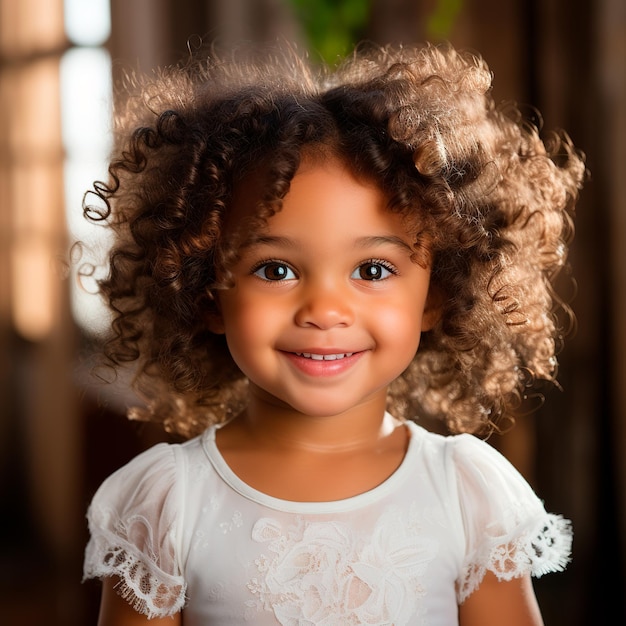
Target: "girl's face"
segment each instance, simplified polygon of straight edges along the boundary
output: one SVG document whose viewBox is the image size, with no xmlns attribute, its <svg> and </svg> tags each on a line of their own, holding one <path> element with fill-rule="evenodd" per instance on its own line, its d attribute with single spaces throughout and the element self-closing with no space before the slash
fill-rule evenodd
<svg viewBox="0 0 626 626">
<path fill-rule="evenodd" d="M 432 313 L 425 314 L 430 270 L 412 262 L 411 234 L 404 229 L 401 217 L 386 210 L 386 197 L 376 186 L 356 180 L 338 160 L 328 159 L 324 163 L 304 161 L 293 180 L 282 207 L 241 251 L 241 259 L 233 269 L 234 287 L 218 293 L 222 319 L 214 323 L 214 330 L 225 333 L 232 357 L 249 380 L 251 393 L 263 402 L 311 416 L 338 415 L 373 400 L 384 402 L 387 385 L 402 373 L 416 354 L 421 334 L 431 323 Z M 241 190 L 235 201 L 234 217 L 240 225 L 256 209 L 252 191 Z"/>
</svg>

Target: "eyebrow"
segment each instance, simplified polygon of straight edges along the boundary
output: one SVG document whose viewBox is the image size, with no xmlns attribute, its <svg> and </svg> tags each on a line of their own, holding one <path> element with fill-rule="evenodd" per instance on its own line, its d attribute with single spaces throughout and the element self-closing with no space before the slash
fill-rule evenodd
<svg viewBox="0 0 626 626">
<path fill-rule="evenodd" d="M 366 236 L 358 238 L 355 243 L 355 248 L 359 248 L 363 249 L 367 248 L 391 245 L 411 254 L 415 252 L 412 246 L 400 237 L 393 235 L 375 235 L 371 236 Z M 244 244 L 243 248 L 248 248 L 260 245 L 265 245 L 282 247 L 294 249 L 298 247 L 297 242 L 287 237 L 264 235 L 254 235 Z"/>
<path fill-rule="evenodd" d="M 391 245 L 396 247 L 411 254 L 415 252 L 412 246 L 400 237 L 393 235 L 378 235 L 376 236 L 368 236 L 357 239 L 356 243 L 356 247 L 363 248 Z"/>
<path fill-rule="evenodd" d="M 263 235 L 256 234 L 251 236 L 243 243 L 242 248 L 248 248 L 261 245 L 276 246 L 278 247 L 295 248 L 298 246 L 295 241 L 287 237 Z"/>
</svg>

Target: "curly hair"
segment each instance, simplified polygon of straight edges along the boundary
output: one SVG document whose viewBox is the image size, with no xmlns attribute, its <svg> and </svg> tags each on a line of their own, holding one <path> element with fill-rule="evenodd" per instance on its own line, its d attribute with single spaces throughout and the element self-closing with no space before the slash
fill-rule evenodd
<svg viewBox="0 0 626 626">
<path fill-rule="evenodd" d="M 117 236 L 109 257 L 109 274 L 99 285 L 114 315 L 103 351 L 112 368 L 134 366 L 136 387 L 148 397 L 148 407 L 130 415 L 159 422 L 169 431 L 188 437 L 240 410 L 245 401 L 245 379 L 230 356 L 224 337 L 208 330 L 207 319 L 215 310 L 215 290 L 228 287 L 228 269 L 236 260 L 240 243 L 223 234 L 234 191 L 262 166 L 264 186 L 259 204 L 258 225 L 278 210 L 305 151 L 337 155 L 357 177 L 375 182 L 389 198 L 389 210 L 404 215 L 415 231 L 415 258 L 422 264 L 428 254 L 432 264 L 432 289 L 441 308 L 440 321 L 424 336 L 413 362 L 389 390 L 389 405 L 397 415 L 412 420 L 424 415 L 442 420 L 449 432 L 482 432 L 513 413 L 536 382 L 555 379 L 557 349 L 570 308 L 556 295 L 554 284 L 566 261 L 574 205 L 585 174 L 584 160 L 563 132 L 541 139 L 539 131 L 514 106 L 497 107 L 490 94 L 491 74 L 482 58 L 447 47 L 423 46 L 355 50 L 337 69 L 314 68 L 293 52 L 260 58 L 196 61 L 160 71 L 149 79 L 134 79 L 118 123 L 117 145 L 109 167 L 109 183 L 96 182 L 83 206 L 88 219 L 107 222 Z M 100 198 L 96 207 L 90 203 L 90 194 Z"/>
</svg>

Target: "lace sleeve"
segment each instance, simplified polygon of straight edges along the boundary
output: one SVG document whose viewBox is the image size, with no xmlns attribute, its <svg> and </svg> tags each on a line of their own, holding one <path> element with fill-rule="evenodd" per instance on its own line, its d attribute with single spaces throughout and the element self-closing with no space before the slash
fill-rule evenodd
<svg viewBox="0 0 626 626">
<path fill-rule="evenodd" d="M 466 538 L 466 556 L 458 586 L 458 601 L 463 602 L 479 585 L 487 571 L 491 571 L 501 580 L 509 580 L 529 573 L 536 578 L 548 572 L 563 571 L 570 559 L 572 535 L 570 522 L 560 516 L 546 512 L 543 504 L 526 481 L 505 457 L 488 444 L 470 435 L 461 435 L 453 439 L 452 454 Z"/>
<path fill-rule="evenodd" d="M 84 578 L 120 577 L 120 593 L 139 612 L 151 617 L 171 616 L 183 607 L 185 596 L 185 584 L 181 574 L 176 546 L 178 511 L 180 507 L 176 476 L 176 466 L 173 446 L 159 444 L 140 455 L 106 479 L 93 498 L 87 514 L 90 534 L 84 561 Z"/>
</svg>

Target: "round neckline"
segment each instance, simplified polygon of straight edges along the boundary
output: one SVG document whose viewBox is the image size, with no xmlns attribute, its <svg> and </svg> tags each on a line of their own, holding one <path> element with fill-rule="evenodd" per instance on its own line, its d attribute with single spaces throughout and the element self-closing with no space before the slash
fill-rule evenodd
<svg viewBox="0 0 626 626">
<path fill-rule="evenodd" d="M 309 513 L 321 514 L 353 510 L 369 505 L 382 498 L 395 488 L 398 483 L 404 480 L 405 476 L 410 470 L 411 463 L 410 459 L 417 453 L 421 439 L 418 435 L 420 427 L 412 421 L 403 422 L 408 429 L 409 439 L 406 452 L 398 468 L 384 481 L 372 489 L 348 498 L 338 500 L 302 502 L 281 499 L 264 493 L 254 488 L 239 478 L 226 462 L 217 446 L 215 434 L 220 426 L 213 426 L 206 430 L 202 438 L 202 446 L 207 457 L 218 474 L 228 486 L 247 499 L 266 507 L 283 512 L 304 514 Z"/>
</svg>

